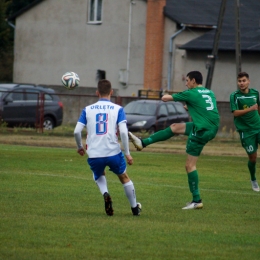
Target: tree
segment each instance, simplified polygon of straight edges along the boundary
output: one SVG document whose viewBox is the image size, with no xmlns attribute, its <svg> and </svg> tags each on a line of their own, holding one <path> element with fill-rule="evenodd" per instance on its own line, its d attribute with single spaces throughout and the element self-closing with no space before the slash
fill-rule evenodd
<svg viewBox="0 0 260 260">
<path fill-rule="evenodd" d="M 10 29 L 6 21 L 5 22 L 6 16 L 6 12 L 7 8 L 10 3 L 10 1 L 0 0 L 0 55 L 6 48 L 9 44 L 10 34 Z"/>
<path fill-rule="evenodd" d="M 16 13 L 28 5 L 35 1 L 36 0 L 11 0 L 9 5 L 8 6 L 6 10 L 6 14 L 9 16 L 10 16 Z"/>
<path fill-rule="evenodd" d="M 12 76 L 13 56 L 13 41 L 11 36 L 12 30 L 8 25 L 6 21 L 6 12 L 7 8 L 11 1 L 1 0 L 0 1 L 0 72 L 1 70 L 0 77 L 0 81 L 2 81 L 7 82 L 12 80 Z"/>
<path fill-rule="evenodd" d="M 36 0 L 0 0 L 0 72 L 1 70 L 0 77 L 0 81 L 3 82 L 11 82 L 12 80 L 13 56 L 13 49 L 14 43 L 13 41 L 14 29 L 8 25 L 7 21 L 7 17 L 9 17 L 17 12 L 31 3 Z"/>
</svg>

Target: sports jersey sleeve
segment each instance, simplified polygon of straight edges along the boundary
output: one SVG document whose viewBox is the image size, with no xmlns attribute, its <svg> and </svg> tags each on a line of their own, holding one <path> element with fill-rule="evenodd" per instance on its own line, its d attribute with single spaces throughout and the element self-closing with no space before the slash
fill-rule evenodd
<svg viewBox="0 0 260 260">
<path fill-rule="evenodd" d="M 190 94 L 189 90 L 188 90 L 175 94 L 172 95 L 174 101 L 184 101 L 188 102 L 190 99 Z"/>
<path fill-rule="evenodd" d="M 83 109 L 77 123 L 75 128 L 74 131 L 74 136 L 78 149 L 83 147 L 82 143 L 81 132 L 83 129 L 85 125 L 86 127 L 87 122 L 86 115 L 86 109 Z"/>
<path fill-rule="evenodd" d="M 230 108 L 231 112 L 232 112 L 236 110 L 238 110 L 238 108 L 235 102 L 235 93 L 232 93 L 230 96 Z"/>
<path fill-rule="evenodd" d="M 78 149 L 83 147 L 82 143 L 81 132 L 83 130 L 84 126 L 82 123 L 78 122 L 74 130 L 74 135 L 75 139 Z"/>
<path fill-rule="evenodd" d="M 119 124 L 121 122 L 126 121 L 126 118 L 125 113 L 123 107 L 121 107 L 118 112 L 118 117 L 117 124 Z"/>
<path fill-rule="evenodd" d="M 130 155 L 129 147 L 128 132 L 127 128 L 126 123 L 121 121 L 119 124 L 119 128 L 121 140 L 124 148 L 124 151 L 125 155 Z"/>
<path fill-rule="evenodd" d="M 86 110 L 87 109 L 83 109 L 81 114 L 78 120 L 78 122 L 84 125 L 87 125 Z"/>
</svg>

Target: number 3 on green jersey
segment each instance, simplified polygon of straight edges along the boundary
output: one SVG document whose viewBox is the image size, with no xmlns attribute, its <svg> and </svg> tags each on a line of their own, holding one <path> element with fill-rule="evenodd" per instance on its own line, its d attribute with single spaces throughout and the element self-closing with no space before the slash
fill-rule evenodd
<svg viewBox="0 0 260 260">
<path fill-rule="evenodd" d="M 205 108 L 208 110 L 213 110 L 214 109 L 214 105 L 212 101 L 212 98 L 208 95 L 203 94 L 202 97 L 206 100 L 204 101 L 210 105 Z"/>
</svg>

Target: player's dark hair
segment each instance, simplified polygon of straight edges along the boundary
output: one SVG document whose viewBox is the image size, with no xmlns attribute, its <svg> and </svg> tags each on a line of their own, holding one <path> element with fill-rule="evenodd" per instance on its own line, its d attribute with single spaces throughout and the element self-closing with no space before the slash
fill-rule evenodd
<svg viewBox="0 0 260 260">
<path fill-rule="evenodd" d="M 195 80 L 197 84 L 202 84 L 203 80 L 203 76 L 202 76 L 201 72 L 197 71 L 192 71 L 188 73 L 187 76 L 187 78 L 188 76 L 190 80 L 195 79 Z"/>
<path fill-rule="evenodd" d="M 107 79 L 103 79 L 99 81 L 98 84 L 98 92 L 99 92 L 101 96 L 105 96 L 110 94 L 112 86 L 111 88 L 111 84 L 110 81 L 106 80 Z"/>
<path fill-rule="evenodd" d="M 242 72 L 238 73 L 237 79 L 244 77 L 248 78 L 249 80 L 249 74 L 245 72 Z"/>
</svg>

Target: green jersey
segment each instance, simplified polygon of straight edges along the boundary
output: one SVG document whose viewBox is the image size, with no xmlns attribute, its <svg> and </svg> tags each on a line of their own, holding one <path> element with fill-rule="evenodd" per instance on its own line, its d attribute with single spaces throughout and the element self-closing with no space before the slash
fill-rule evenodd
<svg viewBox="0 0 260 260">
<path fill-rule="evenodd" d="M 186 90 L 177 94 L 172 95 L 174 101 L 181 101 L 186 102 L 188 109 L 190 115 L 193 121 L 195 127 L 195 131 L 204 130 L 209 130 L 213 128 L 219 128 L 219 119 L 220 119 L 217 107 L 216 99 L 214 93 L 210 90 L 204 87 L 197 87 L 195 88 Z"/>
<path fill-rule="evenodd" d="M 257 90 L 253 89 L 249 89 L 249 92 L 245 94 L 238 90 L 234 92 L 230 95 L 230 108 L 232 112 L 236 110 L 242 110 L 247 108 L 255 104 L 256 104 L 260 105 L 259 97 L 259 93 Z M 241 116 L 235 117 L 234 118 L 234 122 L 236 127 L 238 131 L 245 132 L 243 131 L 250 132 L 259 132 L 260 126 L 260 119 L 259 115 L 258 110 L 254 110 L 247 113 Z"/>
</svg>

